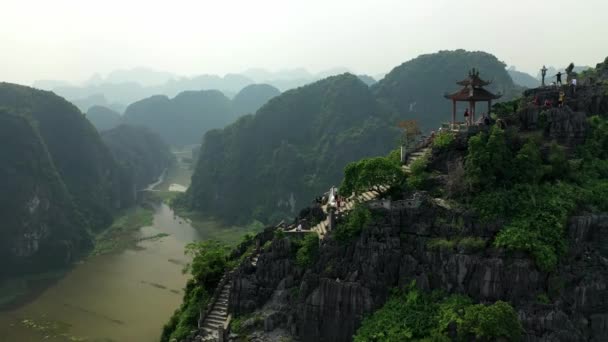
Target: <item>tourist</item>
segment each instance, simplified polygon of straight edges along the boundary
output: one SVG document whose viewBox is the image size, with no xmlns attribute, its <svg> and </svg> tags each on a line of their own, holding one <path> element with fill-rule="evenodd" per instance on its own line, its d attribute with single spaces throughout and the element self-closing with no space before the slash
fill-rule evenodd
<svg viewBox="0 0 608 342">
<path fill-rule="evenodd" d="M 483 118 L 483 122 L 485 126 L 490 126 L 490 120 L 489 116 L 484 113 Z"/>
<path fill-rule="evenodd" d="M 468 126 L 470 124 L 469 122 L 469 118 L 470 114 L 469 113 L 469 109 L 467 108 L 464 113 L 465 122 Z"/>
<path fill-rule="evenodd" d="M 563 90 L 561 92 L 560 90 L 558 102 L 558 107 L 562 108 L 565 100 L 565 94 Z"/>
<path fill-rule="evenodd" d="M 302 231 L 302 225 L 303 224 L 299 223 L 296 229 L 297 232 Z"/>
<path fill-rule="evenodd" d="M 561 78 L 562 74 L 561 71 L 557 71 L 559 72 L 555 75 L 556 79 L 556 84 L 562 85 L 562 81 Z"/>
<path fill-rule="evenodd" d="M 547 99 L 545 99 L 544 103 L 544 107 L 547 109 L 551 108 L 552 106 L 551 100 Z"/>
<path fill-rule="evenodd" d="M 574 77 L 571 81 L 570 88 L 571 86 L 571 94 L 575 94 L 576 93 L 577 79 L 575 78 Z"/>
</svg>

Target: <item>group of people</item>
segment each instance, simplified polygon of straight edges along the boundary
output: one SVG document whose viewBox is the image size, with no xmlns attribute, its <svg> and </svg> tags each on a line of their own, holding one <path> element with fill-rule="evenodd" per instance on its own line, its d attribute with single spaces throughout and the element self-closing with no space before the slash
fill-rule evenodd
<svg viewBox="0 0 608 342">
<path fill-rule="evenodd" d="M 560 90 L 557 103 L 559 108 L 563 107 L 565 103 L 566 95 L 564 91 Z M 553 103 L 551 99 L 547 97 L 544 101 L 543 106 L 545 109 L 549 109 L 553 107 Z M 533 105 L 538 106 L 536 107 L 540 106 L 540 101 L 538 97 L 539 96 L 535 96 L 533 100 Z"/>
<path fill-rule="evenodd" d="M 559 71 L 552 77 L 556 77 L 556 81 L 551 84 L 555 86 L 559 87 L 563 86 L 562 78 L 563 72 Z M 571 95 L 576 93 L 577 81 L 576 77 L 572 77 L 569 83 Z M 546 73 L 548 69 L 543 65 L 543 68 L 541 69 L 542 83 L 543 88 L 545 85 L 545 81 Z M 571 76 L 576 75 L 574 74 L 567 74 Z M 565 72 L 570 72 L 568 68 Z"/>
</svg>

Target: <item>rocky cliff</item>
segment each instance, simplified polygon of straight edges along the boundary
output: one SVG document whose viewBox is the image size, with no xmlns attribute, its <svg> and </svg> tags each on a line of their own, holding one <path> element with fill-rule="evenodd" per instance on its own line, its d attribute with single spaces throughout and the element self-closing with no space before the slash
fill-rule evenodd
<svg viewBox="0 0 608 342">
<path fill-rule="evenodd" d="M 276 329 L 304 341 L 350 341 L 363 318 L 385 302 L 391 288 L 405 285 L 413 280 L 422 289 L 442 289 L 450 293 L 464 294 L 479 302 L 509 301 L 517 310 L 525 330 L 525 341 L 605 341 L 608 334 L 608 215 L 589 215 L 572 217 L 568 225 L 570 244 L 567 255 L 560 264 L 557 271 L 551 274 L 539 271 L 532 260 L 524 255 L 493 248 L 473 251 L 461 246 L 451 249 L 433 249 L 428 247 L 432 238 L 450 238 L 456 235 L 472 235 L 490 239 L 495 235 L 498 227 L 482 224 L 469 213 L 446 209 L 428 201 L 418 209 L 383 210 L 376 213 L 377 219 L 364 230 L 359 238 L 347 244 L 330 239 L 323 241 L 318 261 L 307 270 L 295 265 L 290 238 L 277 239 L 260 255 L 256 266 L 246 265 L 239 269 L 232 286 L 231 310 L 238 316 L 253 312 L 264 321 L 252 335 L 262 340 L 273 340 L 271 332 Z M 539 301 L 539 295 L 548 295 L 548 303 Z"/>
<path fill-rule="evenodd" d="M 2 158 L 0 169 L 0 217 L 2 221 L 0 232 L 0 257 L 3 261 L 0 270 L 0 280 L 4 274 L 10 274 L 24 270 L 37 270 L 70 262 L 77 252 L 90 245 L 89 236 L 85 228 L 86 224 L 78 212 L 66 187 L 57 171 L 46 146 L 29 119 L 0 110 L 0 154 Z"/>
</svg>

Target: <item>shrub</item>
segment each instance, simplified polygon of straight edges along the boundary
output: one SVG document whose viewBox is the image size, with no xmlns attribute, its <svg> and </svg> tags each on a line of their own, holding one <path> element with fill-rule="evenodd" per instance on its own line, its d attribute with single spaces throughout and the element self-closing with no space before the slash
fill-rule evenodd
<svg viewBox="0 0 608 342">
<path fill-rule="evenodd" d="M 500 338 L 504 338 L 509 341 L 520 341 L 523 329 L 515 311 L 508 303 L 502 301 L 498 301 L 493 304 L 485 306 L 481 304 L 473 305 L 465 309 L 465 314 L 462 323 L 459 327 L 458 332 L 459 336 L 473 336 L 479 340 L 490 340 L 494 341 Z"/>
<path fill-rule="evenodd" d="M 190 272 L 192 278 L 188 281 L 181 306 L 174 313 L 167 324 L 163 328 L 161 338 L 161 342 L 167 342 L 173 339 L 180 340 L 184 338 L 189 334 L 191 330 L 196 329 L 200 308 L 206 304 L 228 265 L 228 250 L 226 246 L 218 242 L 212 241 L 206 241 L 204 242 L 192 243 L 186 246 L 186 254 L 193 256 L 193 261 L 184 268 L 184 272 Z"/>
<path fill-rule="evenodd" d="M 551 302 L 547 294 L 546 293 L 542 293 L 537 296 L 538 303 L 539 302 L 545 304 L 549 304 Z"/>
<path fill-rule="evenodd" d="M 430 178 L 430 174 L 427 170 L 428 164 L 428 155 L 424 155 L 410 163 L 410 174 L 406 179 L 406 183 L 409 188 L 417 190 L 423 190 L 428 187 Z"/>
<path fill-rule="evenodd" d="M 446 150 L 447 149 L 453 144 L 455 140 L 455 136 L 452 132 L 446 131 L 441 131 L 435 135 L 432 145 L 434 149 L 442 150 Z"/>
<path fill-rule="evenodd" d="M 436 239 L 432 239 L 427 243 L 427 247 L 431 250 L 437 250 L 446 251 L 453 250 L 456 245 L 456 241 L 452 240 L 448 240 L 443 238 L 434 238 Z"/>
<path fill-rule="evenodd" d="M 285 232 L 281 229 L 279 228 L 274 231 L 274 239 L 280 240 L 284 238 L 285 238 Z"/>
<path fill-rule="evenodd" d="M 316 260 L 318 256 L 319 248 L 319 239 L 317 233 L 310 233 L 305 236 L 302 242 L 301 246 L 298 250 L 296 254 L 296 264 L 302 267 L 307 267 L 312 265 Z"/>
<path fill-rule="evenodd" d="M 354 342 L 373 341 L 451 341 L 448 335 L 449 327 L 455 324 L 457 333 L 456 340 L 460 341 L 479 340 L 493 341 L 504 337 L 509 341 L 520 341 L 523 330 L 514 309 L 507 303 L 499 301 L 491 305 L 473 304 L 470 298 L 459 295 L 453 295 L 447 296 L 439 292 L 426 293 L 417 290 L 413 284 L 403 291 L 395 291 L 387 301 L 384 306 L 365 319 L 353 338 Z"/>
<path fill-rule="evenodd" d="M 354 191 L 356 194 L 372 189 L 377 189 L 382 185 L 390 187 L 403 183 L 404 175 L 400 166 L 399 161 L 388 157 L 376 157 L 374 158 L 369 158 L 348 164 L 344 170 L 344 177 L 340 189 L 340 193 L 344 196 L 350 196 Z"/>
<path fill-rule="evenodd" d="M 346 242 L 357 236 L 359 236 L 363 228 L 371 222 L 372 216 L 370 210 L 362 204 L 357 204 L 349 214 L 347 215 L 345 220 L 338 225 L 334 232 L 335 238 L 339 241 Z"/>
<path fill-rule="evenodd" d="M 475 252 L 479 251 L 484 250 L 486 246 L 486 242 L 484 239 L 477 237 L 464 237 L 458 241 L 458 247 L 463 250 L 467 252 Z"/>
</svg>

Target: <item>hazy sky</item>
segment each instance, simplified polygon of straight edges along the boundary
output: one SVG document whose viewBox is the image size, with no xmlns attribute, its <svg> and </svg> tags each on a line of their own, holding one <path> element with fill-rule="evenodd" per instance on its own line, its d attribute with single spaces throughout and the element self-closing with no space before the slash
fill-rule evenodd
<svg viewBox="0 0 608 342">
<path fill-rule="evenodd" d="M 608 55 L 606 40 L 608 36 L 608 0 L 457 0 L 213 0 L 182 1 L 84 0 L 2 0 L 0 7 L 0 80 L 27 84 L 38 79 L 59 79 L 82 82 L 96 72 L 105 74 L 112 70 L 142 66 L 187 75 L 214 73 L 239 72 L 251 67 L 274 69 L 302 67 L 317 71 L 342 65 L 360 73 L 374 74 L 388 72 L 391 68 L 420 54 L 459 48 L 491 52 L 508 65 L 516 65 L 519 70 L 535 73 L 542 64 L 562 66 L 572 61 L 579 65 L 594 65 Z"/>
</svg>

